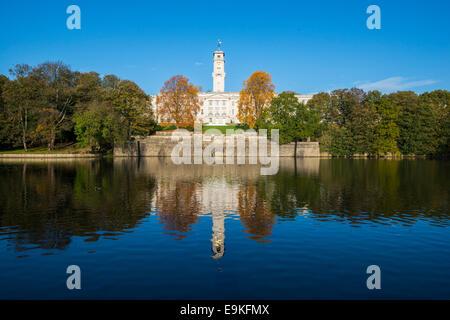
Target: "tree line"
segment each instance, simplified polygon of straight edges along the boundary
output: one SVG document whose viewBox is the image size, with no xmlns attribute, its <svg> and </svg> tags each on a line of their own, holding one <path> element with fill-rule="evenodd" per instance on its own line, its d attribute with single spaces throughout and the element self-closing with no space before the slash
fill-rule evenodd
<svg viewBox="0 0 450 320">
<path fill-rule="evenodd" d="M 148 135 L 161 128 L 157 123 L 158 118 L 162 125 L 193 127 L 202 103 L 198 95 L 201 89 L 190 82 L 188 78 L 181 75 L 174 76 L 165 82 L 156 100 L 158 114 L 153 114 L 150 97 L 132 81 L 119 79 L 116 75 L 101 76 L 95 72 L 82 73 L 72 70 L 61 62 L 47 62 L 34 67 L 19 64 L 10 71 L 12 80 L 0 74 L 0 149 L 23 147 L 25 151 L 31 146 L 46 145 L 49 150 L 54 149 L 56 142 L 77 142 L 79 146 L 101 151 L 110 150 L 117 142 L 129 140 L 132 135 Z M 395 155 L 415 155 L 446 156 L 450 155 L 450 114 L 448 110 L 450 91 L 438 90 L 418 95 L 410 90 L 386 94 L 376 91 L 366 92 L 358 88 L 336 90 L 316 94 L 305 104 L 299 102 L 294 92 L 288 91 L 277 94 L 270 74 L 256 70 L 243 84 L 238 103 L 237 117 L 243 127 L 259 129 L 280 129 L 280 143 L 312 140 L 320 142 L 321 150 L 336 156 L 351 156 L 357 154 L 365 154 L 370 156 Z"/>
<path fill-rule="evenodd" d="M 26 151 L 32 146 L 39 146 L 46 145 L 49 150 L 54 150 L 56 142 L 77 142 L 79 147 L 89 147 L 98 151 L 104 151 L 112 148 L 115 142 L 128 140 L 134 134 L 150 134 L 156 126 L 149 96 L 132 81 L 119 79 L 116 75 L 106 75 L 102 77 L 96 72 L 81 73 L 60 62 L 46 62 L 34 67 L 24 64 L 15 66 L 10 72 L 12 79 L 0 74 L 0 148 L 6 150 L 21 147 Z"/>
<path fill-rule="evenodd" d="M 258 70 L 245 82 L 240 94 L 238 118 L 241 122 L 257 129 L 280 129 L 280 143 L 311 140 L 320 142 L 321 150 L 336 156 L 352 156 L 356 154 L 364 154 L 369 156 L 406 155 L 450 156 L 450 114 L 449 110 L 450 92 L 445 90 L 437 90 L 419 95 L 411 91 L 400 91 L 388 94 L 383 94 L 376 90 L 368 92 L 356 88 L 335 90 L 329 93 L 323 92 L 315 95 L 305 104 L 299 102 L 294 92 L 286 91 L 277 96 L 269 74 Z"/>
<path fill-rule="evenodd" d="M 355 154 L 382 155 L 389 154 L 443 156 L 448 156 L 450 152 L 450 115 L 448 107 L 450 100 L 450 92 L 443 90 L 430 91 L 419 95 L 411 91 L 400 91 L 388 94 L 383 94 L 378 91 L 365 92 L 360 89 L 353 88 L 332 91 L 331 93 L 322 93 L 315 95 L 305 106 L 312 112 L 318 113 L 320 121 L 318 130 L 314 132 L 314 138 L 321 142 L 321 149 L 339 156 L 350 156 Z"/>
</svg>

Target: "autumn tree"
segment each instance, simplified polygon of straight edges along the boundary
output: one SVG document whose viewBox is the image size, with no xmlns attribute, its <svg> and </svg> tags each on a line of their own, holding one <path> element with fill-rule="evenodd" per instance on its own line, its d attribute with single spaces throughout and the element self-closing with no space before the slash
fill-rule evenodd
<svg viewBox="0 0 450 320">
<path fill-rule="evenodd" d="M 270 74 L 262 71 L 255 71 L 250 77 L 249 79 L 245 80 L 243 84 L 244 88 L 240 92 L 240 96 L 238 104 L 238 112 L 237 117 L 239 121 L 245 125 L 247 125 L 251 128 L 255 127 L 256 121 L 261 115 L 264 109 L 270 106 L 271 101 L 275 94 L 275 88 Z"/>
<path fill-rule="evenodd" d="M 157 98 L 156 103 L 158 107 L 158 115 L 160 123 L 173 123 L 178 127 L 182 125 L 188 125 L 193 126 L 197 115 L 200 109 L 200 101 L 198 95 L 200 87 L 196 86 L 189 82 L 189 79 L 181 75 L 176 75 L 166 81 Z"/>
</svg>

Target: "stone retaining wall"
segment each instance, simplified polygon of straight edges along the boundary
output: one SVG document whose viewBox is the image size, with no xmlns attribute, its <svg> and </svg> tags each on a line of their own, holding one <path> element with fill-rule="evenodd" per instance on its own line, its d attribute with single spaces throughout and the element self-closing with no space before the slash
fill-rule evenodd
<svg viewBox="0 0 450 320">
<path fill-rule="evenodd" d="M 173 149 L 181 140 L 181 136 L 179 141 L 173 141 L 172 136 L 173 132 L 158 132 L 154 135 L 145 137 L 134 137 L 131 141 L 115 146 L 114 151 L 114 156 L 129 157 L 170 157 Z M 267 144 L 267 151 L 270 156 L 270 141 L 265 138 L 252 134 L 245 133 L 241 134 L 236 134 L 229 137 L 218 135 L 211 135 L 209 141 L 204 141 L 205 134 L 194 134 L 190 132 L 179 133 L 191 140 L 191 154 L 194 155 L 194 141 L 199 138 L 203 150 L 217 139 L 223 139 L 223 150 L 222 154 L 224 154 L 227 146 L 227 139 L 234 139 L 234 154 L 237 155 L 237 141 L 245 141 L 245 157 L 249 157 L 249 147 L 251 139 L 256 139 L 258 143 L 264 140 Z M 319 142 L 298 142 L 296 147 L 294 143 L 279 145 L 279 153 L 280 157 L 320 157 Z M 217 153 L 215 156 L 219 156 Z"/>
</svg>

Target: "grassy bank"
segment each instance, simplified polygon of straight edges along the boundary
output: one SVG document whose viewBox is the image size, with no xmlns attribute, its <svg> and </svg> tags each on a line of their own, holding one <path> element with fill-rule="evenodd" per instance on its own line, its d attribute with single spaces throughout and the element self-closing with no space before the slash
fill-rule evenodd
<svg viewBox="0 0 450 320">
<path fill-rule="evenodd" d="M 202 131 L 205 132 L 207 130 L 212 129 L 216 129 L 220 131 L 221 133 L 226 134 L 226 130 L 229 129 L 235 130 L 238 129 L 236 125 L 225 125 L 221 126 L 204 126 L 202 127 Z"/>
</svg>

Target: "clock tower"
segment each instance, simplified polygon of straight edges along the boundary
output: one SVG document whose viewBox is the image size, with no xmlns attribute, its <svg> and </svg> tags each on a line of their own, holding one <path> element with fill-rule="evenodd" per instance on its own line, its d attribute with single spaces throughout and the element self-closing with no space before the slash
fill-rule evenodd
<svg viewBox="0 0 450 320">
<path fill-rule="evenodd" d="M 214 57 L 213 67 L 213 71 L 212 75 L 213 79 L 213 92 L 224 92 L 225 90 L 225 78 L 226 76 L 224 68 L 225 62 L 224 56 L 225 56 L 224 52 L 221 49 L 221 41 L 218 41 L 218 50 L 217 50 L 213 53 Z"/>
</svg>

